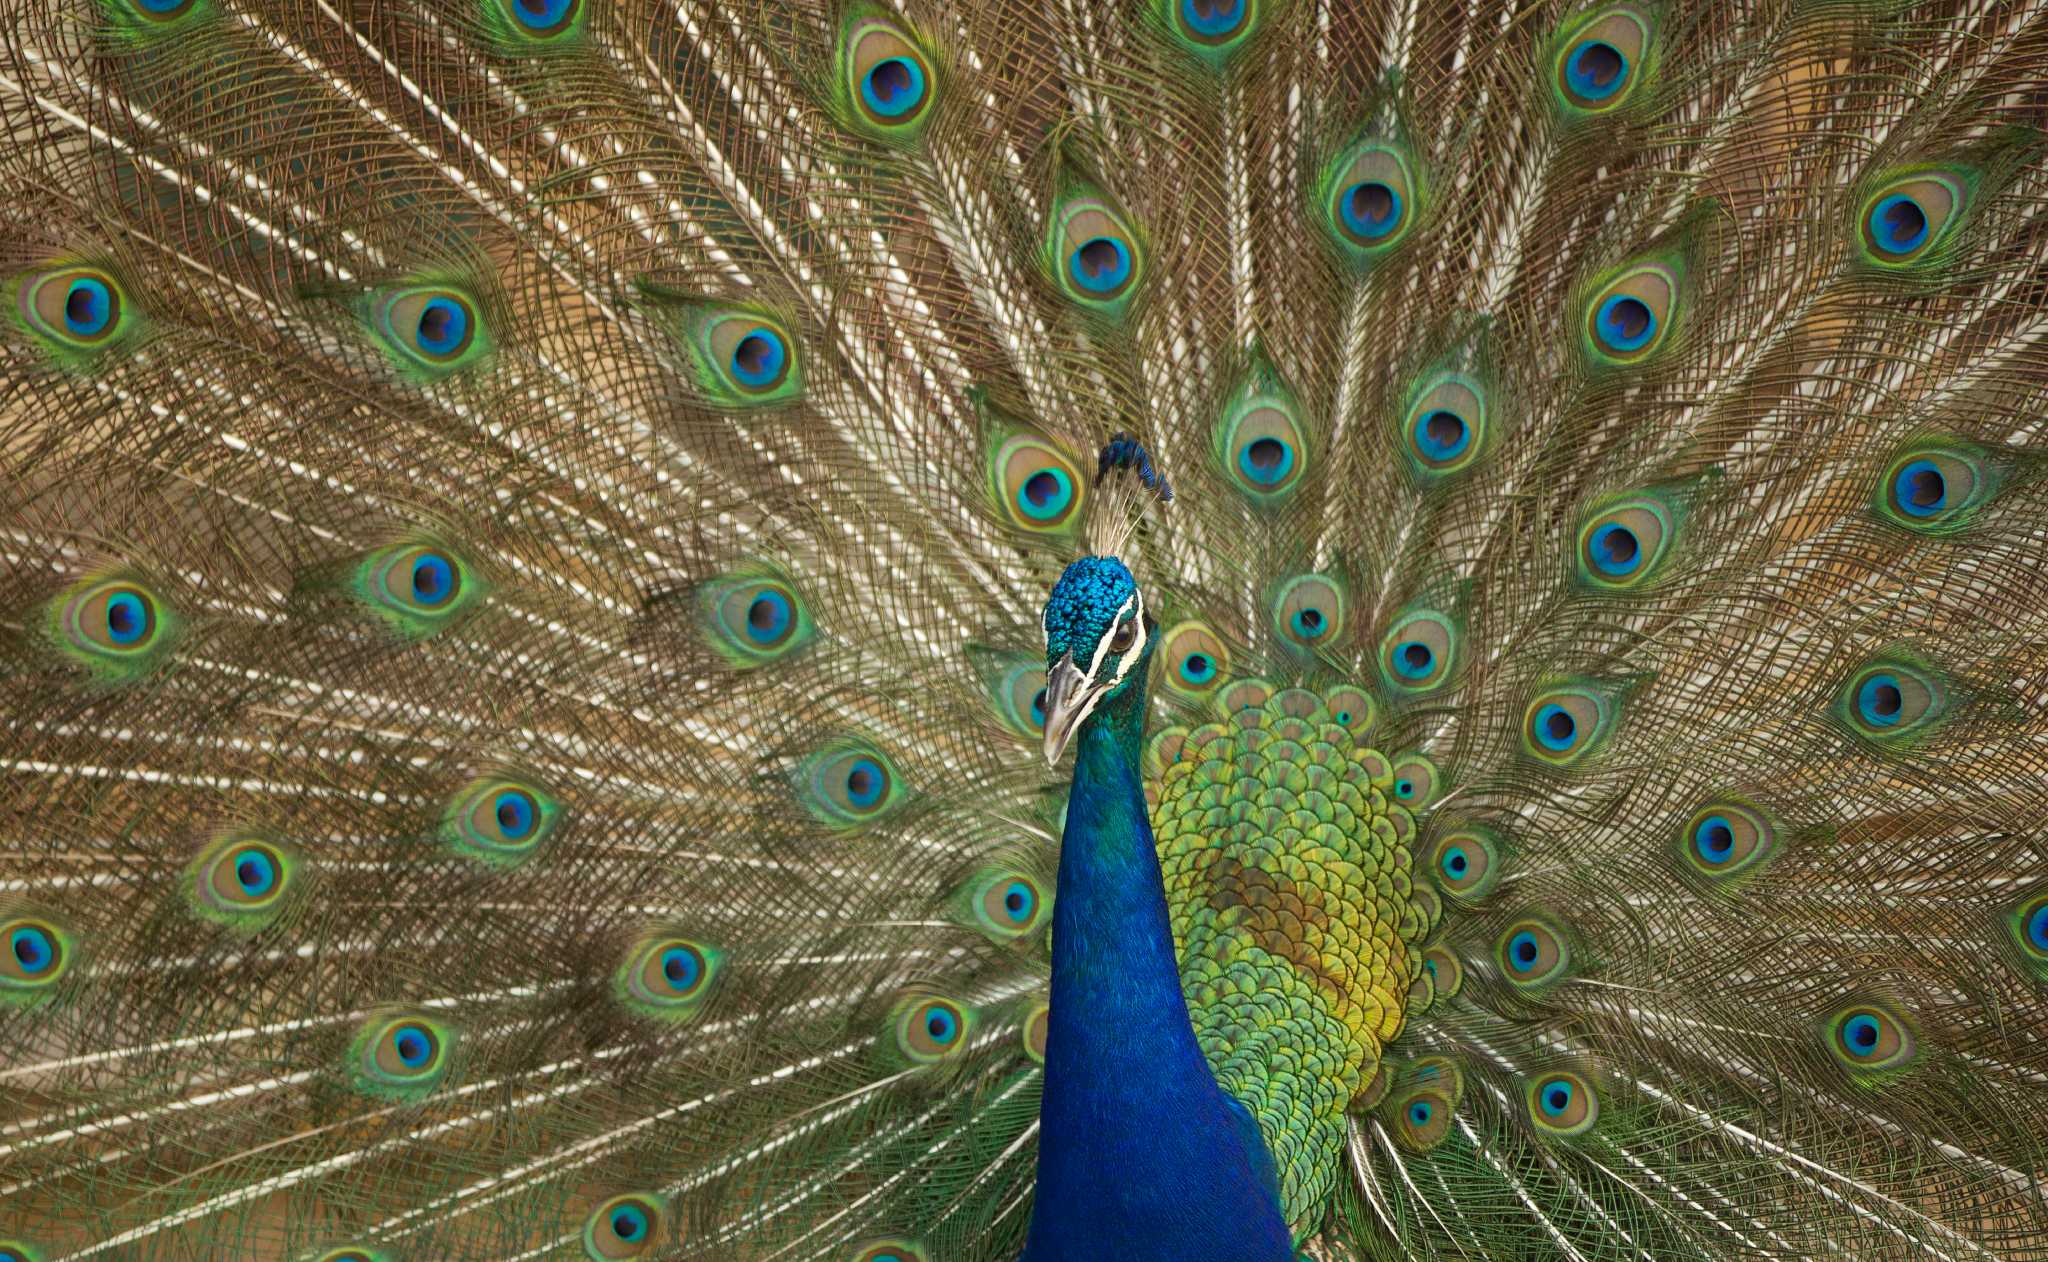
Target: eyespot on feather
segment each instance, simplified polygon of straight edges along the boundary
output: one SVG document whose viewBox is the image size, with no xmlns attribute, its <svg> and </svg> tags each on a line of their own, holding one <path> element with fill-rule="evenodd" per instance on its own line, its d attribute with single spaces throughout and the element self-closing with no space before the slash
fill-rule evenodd
<svg viewBox="0 0 2048 1262">
<path fill-rule="evenodd" d="M 1026 1056 L 1035 1064 L 1043 1066 L 1045 1062 L 1046 1048 L 1049 1035 L 1049 1005 L 1041 1003 L 1032 1008 L 1023 1022 L 1020 1036 Z"/>
<path fill-rule="evenodd" d="M 640 938 L 629 950 L 614 976 L 613 991 L 620 1004 L 641 1015 L 671 1022 L 684 1022 L 696 1016 L 708 1003 L 724 973 L 725 953 L 703 942 L 671 931 L 655 931 Z"/>
<path fill-rule="evenodd" d="M 1435 801 L 1443 788 L 1441 772 L 1431 760 L 1417 752 L 1399 755 L 1393 762 L 1392 796 L 1398 803 L 1412 811 L 1421 811 Z"/>
<path fill-rule="evenodd" d="M 856 1245 L 844 1255 L 844 1262 L 930 1262 L 930 1256 L 923 1247 L 910 1240 L 893 1237 L 879 1240 L 872 1240 Z"/>
<path fill-rule="evenodd" d="M 1656 579 L 1670 557 L 1677 534 L 1677 519 L 1672 507 L 1653 495 L 1642 495 L 1610 503 L 1591 514 L 1579 530 L 1576 554 L 1576 577 L 1583 586 L 1597 590 L 1620 592 L 1646 587 Z"/>
<path fill-rule="evenodd" d="M 1506 853 L 1499 837 L 1493 830 L 1470 824 L 1461 824 L 1443 833 L 1432 845 L 1428 865 L 1431 874 L 1441 892 L 1461 903 L 1476 903 L 1487 897 L 1499 882 Z"/>
<path fill-rule="evenodd" d="M 1159 653 L 1163 680 L 1169 689 L 1184 696 L 1197 699 L 1210 697 L 1229 677 L 1231 662 L 1228 647 L 1207 624 L 1197 621 L 1175 623 L 1163 636 Z"/>
<path fill-rule="evenodd" d="M 1035 534 L 1072 532 L 1085 518 L 1088 484 L 1077 461 L 1042 438 L 1024 432 L 1010 435 L 994 447 L 989 462 L 989 491 L 1005 523 Z"/>
<path fill-rule="evenodd" d="M 1365 266 L 1389 253 L 1409 235 L 1420 207 L 1420 187 L 1407 153 L 1395 144 L 1367 139 L 1348 148 L 1322 169 L 1318 183 L 1317 217 L 1338 254 L 1356 266 Z"/>
<path fill-rule="evenodd" d="M 966 1005 L 938 996 L 927 996 L 900 1004 L 890 1024 L 890 1037 L 896 1053 L 914 1065 L 936 1065 L 957 1060 L 967 1051 L 974 1014 Z"/>
<path fill-rule="evenodd" d="M 1936 535 L 1955 534 L 1967 526 L 1971 517 L 1996 493 L 2000 479 L 1981 449 L 1961 443 L 1923 444 L 1908 448 L 1889 461 L 1874 490 L 1872 508 L 1879 519 L 1918 533 Z"/>
<path fill-rule="evenodd" d="M 434 634 L 474 608 L 490 590 L 472 565 L 460 554 L 433 541 L 414 540 L 367 552 L 355 565 L 349 584 L 350 592 L 366 610 L 377 617 L 400 639 L 417 640 Z"/>
<path fill-rule="evenodd" d="M 1045 884 L 1036 876 L 1010 866 L 997 866 L 978 871 L 955 895 L 957 905 L 965 911 L 967 922 L 994 941 L 1007 942 L 1026 937 L 1045 925 L 1052 901 Z"/>
<path fill-rule="evenodd" d="M 884 818 L 902 804 L 905 792 L 893 762 L 876 748 L 859 741 L 840 741 L 826 747 L 800 765 L 797 780 L 800 799 L 816 820 L 828 826 L 843 828 L 857 827 Z"/>
<path fill-rule="evenodd" d="M 586 1218 L 582 1232 L 584 1252 L 591 1262 L 610 1262 L 651 1256 L 667 1237 L 669 1208 L 665 1198 L 653 1193 L 628 1193 L 614 1196 L 603 1202 Z"/>
<path fill-rule="evenodd" d="M 1898 1015 L 1883 1005 L 1870 1002 L 1855 1002 L 1836 1010 L 1824 1023 L 1823 1040 L 1836 1063 L 1853 1076 L 1879 1075 L 1907 1067 L 1917 1055 L 1917 1040 L 1913 1032 Z"/>
<path fill-rule="evenodd" d="M 803 358 L 799 344 L 783 320 L 763 310 L 670 294 L 655 285 L 643 283 L 642 288 L 659 300 L 671 300 L 677 312 L 675 329 L 689 360 L 694 380 L 708 403 L 736 410 L 768 408 L 792 404 L 803 396 Z"/>
<path fill-rule="evenodd" d="M 354 1087 L 364 1094 L 404 1101 L 414 1101 L 432 1093 L 448 1076 L 459 1037 L 451 1024 L 423 1013 L 397 1010 L 373 1016 L 358 1028 L 349 1051 L 350 1075 Z"/>
<path fill-rule="evenodd" d="M 1282 501 L 1299 486 L 1310 465 L 1311 452 L 1303 425 L 1293 400 L 1275 390 L 1236 400 L 1225 412 L 1216 432 L 1216 457 L 1233 485 L 1256 504 L 1268 505 Z"/>
<path fill-rule="evenodd" d="M 751 669 L 787 658 L 810 642 L 815 630 L 808 604 L 791 582 L 765 568 L 755 567 L 709 579 L 694 590 L 694 600 L 706 645 L 737 670 Z"/>
<path fill-rule="evenodd" d="M 162 664 L 184 628 L 181 620 L 150 585 L 134 578 L 120 575 L 86 580 L 69 588 L 45 606 L 43 639 L 71 664 L 84 669 L 100 683 L 114 686 L 135 682 Z"/>
<path fill-rule="evenodd" d="M 1678 313 L 1680 278 L 1671 268 L 1661 264 L 1642 264 L 1626 270 L 1596 288 L 1586 306 L 1583 346 L 1594 365 L 1625 366 L 1640 363 L 1654 356 L 1668 341 Z"/>
<path fill-rule="evenodd" d="M 1949 702 L 1947 684 L 1936 672 L 1916 661 L 1901 657 L 1887 657 L 1871 662 L 1852 674 L 1838 695 L 1834 710 L 1838 724 L 1867 743 L 1883 748 L 1905 745 L 1930 730 L 1945 717 Z"/>
<path fill-rule="evenodd" d="M 1540 918 L 1524 917 L 1512 923 L 1500 937 L 1497 948 L 1497 958 L 1503 978 L 1519 990 L 1531 991 L 1543 989 L 1565 977 L 1571 965 L 1571 950 L 1568 942 L 1560 932 Z"/>
<path fill-rule="evenodd" d="M 522 51 L 559 45 L 570 42 L 570 37 L 580 34 L 584 24 L 586 6 L 583 0 L 484 0 L 487 25 L 500 41 Z"/>
<path fill-rule="evenodd" d="M 841 38 L 839 58 L 839 89 L 844 101 L 842 112 L 854 128 L 889 144 L 904 144 L 915 140 L 930 122 L 940 86 L 935 64 L 920 43 L 906 30 L 884 16 L 864 16 L 849 22 Z"/>
<path fill-rule="evenodd" d="M 1616 702 L 1607 693 L 1588 685 L 1566 684 L 1547 689 L 1532 699 L 1525 710 L 1522 726 L 1522 745 L 1524 754 L 1540 764 L 1563 769 L 1579 764 L 1605 742 L 1612 724 Z"/>
<path fill-rule="evenodd" d="M 461 289 L 441 283 L 426 283 L 373 293 L 366 300 L 365 314 L 372 333 L 397 365 L 411 375 L 428 381 L 442 378 L 480 364 L 494 347 L 491 333 L 475 298 Z"/>
<path fill-rule="evenodd" d="M 1967 207 L 1976 182 L 1970 174 L 1959 170 L 1928 168 L 1898 174 L 1882 183 L 1864 199 L 1856 218 L 1856 239 L 1862 264 L 1882 272 L 1901 272 L 1919 269 L 1938 260 Z"/>
<path fill-rule="evenodd" d="M 1554 86 L 1558 101 L 1569 112 L 1594 115 L 1613 111 L 1628 101 L 1644 76 L 1651 33 L 1649 18 L 1630 7 L 1617 7 L 1591 15 L 1573 26 L 1558 40 L 1554 66 Z"/>
<path fill-rule="evenodd" d="M 125 343 L 132 343 L 141 328 L 140 318 L 120 280 L 106 269 L 83 263 L 72 263 L 24 274 L 15 279 L 15 310 L 18 320 L 60 366 L 83 369 Z"/>
<path fill-rule="evenodd" d="M 1458 628 L 1449 616 L 1432 610 L 1411 610 L 1397 618 L 1381 641 L 1379 660 L 1382 676 L 1389 687 L 1400 693 L 1418 694 L 1439 688 L 1452 678 L 1460 642 Z"/>
<path fill-rule="evenodd" d="M 1346 603 L 1342 587 L 1330 576 L 1318 574 L 1307 574 L 1288 579 L 1281 584 L 1272 604 L 1274 629 L 1284 643 L 1302 650 L 1327 649 L 1341 641 L 1345 623 Z"/>
<path fill-rule="evenodd" d="M 457 853 L 496 867 L 515 867 L 535 854 L 558 825 L 561 808 L 557 799 L 539 783 L 510 776 L 486 776 L 473 781 L 453 797 L 443 811 L 440 838 Z"/>
<path fill-rule="evenodd" d="M 1329 720 L 1346 729 L 1355 739 L 1365 736 L 1377 721 L 1377 704 L 1371 694 L 1355 686 L 1343 685 L 1324 690 L 1321 705 Z"/>
<path fill-rule="evenodd" d="M 2048 889 L 2030 894 L 2011 907 L 2004 918 L 2006 931 L 2012 946 L 2017 950 L 2017 961 L 2037 978 L 2048 980 Z"/>
<path fill-rule="evenodd" d="M 1424 950 L 1422 960 L 1423 971 L 1430 977 L 1435 996 L 1440 1000 L 1456 996 L 1462 988 L 1463 974 L 1462 963 L 1456 954 L 1443 944 L 1433 944 Z"/>
<path fill-rule="evenodd" d="M 345 1245 L 331 1248 L 312 1256 L 307 1262 L 396 1262 L 391 1255 L 385 1251 L 361 1245 Z M 0 1262 L 5 1262 L 4 1258 L 0 1258 Z"/>
<path fill-rule="evenodd" d="M 1675 847 L 1684 870 L 1718 883 L 1761 868 L 1773 858 L 1778 842 L 1778 826 L 1764 813 L 1735 799 L 1716 799 L 1688 815 L 1679 829 Z"/>
<path fill-rule="evenodd" d="M 30 910 L 0 911 L 0 1004 L 19 1007 L 38 1003 L 50 996 L 56 984 L 73 970 L 77 948 L 75 939 L 57 919 Z"/>
<path fill-rule="evenodd" d="M 1485 392 L 1477 381 L 1464 376 L 1445 374 L 1427 381 L 1404 414 L 1398 440 L 1413 470 L 1423 479 L 1441 478 L 1467 469 L 1479 457 L 1485 445 L 1488 421 Z"/>
<path fill-rule="evenodd" d="M 1087 189 L 1076 189 L 1061 197 L 1051 218 L 1046 248 L 1048 266 L 1063 293 L 1072 301 L 1103 316 L 1119 317 L 1142 282 L 1146 259 L 1141 241 L 1121 212 L 1102 196 Z"/>
<path fill-rule="evenodd" d="M 256 833 L 235 833 L 220 838 L 202 849 L 187 870 L 187 897 L 196 915 L 213 923 L 245 932 L 259 930 L 273 922 L 295 893 L 301 861 L 296 847 Z"/>
<path fill-rule="evenodd" d="M 1531 1077 L 1526 1088 L 1526 1099 L 1529 1119 L 1539 1132 L 1565 1137 L 1583 1134 L 1595 1125 L 1599 1116 L 1599 1099 L 1594 1085 L 1582 1075 L 1568 1071 L 1553 1071 Z"/>
<path fill-rule="evenodd" d="M 1159 20 L 1176 44 L 1210 64 L 1220 64 L 1244 45 L 1259 25 L 1263 0 L 1153 0 Z"/>
</svg>

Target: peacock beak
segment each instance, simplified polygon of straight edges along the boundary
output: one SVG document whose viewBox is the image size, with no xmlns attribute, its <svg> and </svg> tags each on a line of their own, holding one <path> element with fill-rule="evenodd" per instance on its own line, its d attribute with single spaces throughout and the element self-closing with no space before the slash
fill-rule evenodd
<svg viewBox="0 0 2048 1262">
<path fill-rule="evenodd" d="M 1075 731 L 1092 710 L 1102 694 L 1088 675 L 1076 666 L 1071 652 L 1064 656 L 1049 670 L 1046 688 L 1044 731 L 1044 751 L 1049 766 L 1056 764 Z"/>
</svg>

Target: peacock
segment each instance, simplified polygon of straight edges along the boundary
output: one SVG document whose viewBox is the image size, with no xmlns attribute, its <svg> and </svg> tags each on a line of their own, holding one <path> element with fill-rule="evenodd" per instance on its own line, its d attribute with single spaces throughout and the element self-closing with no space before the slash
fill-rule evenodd
<svg viewBox="0 0 2048 1262">
<path fill-rule="evenodd" d="M 11 0 L 0 35 L 0 996 L 0 1260 L 1006 1262 L 2048 1258 L 2048 13 L 2004 0 Z"/>
</svg>

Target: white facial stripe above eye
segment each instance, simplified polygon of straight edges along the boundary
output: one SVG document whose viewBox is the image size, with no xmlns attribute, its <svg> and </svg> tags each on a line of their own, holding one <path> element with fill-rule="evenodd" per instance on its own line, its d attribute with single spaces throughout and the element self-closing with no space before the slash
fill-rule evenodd
<svg viewBox="0 0 2048 1262">
<path fill-rule="evenodd" d="M 1140 651 L 1144 642 L 1145 633 L 1143 625 L 1144 608 L 1141 590 L 1134 589 L 1132 600 L 1126 605 L 1135 604 L 1130 616 L 1137 627 L 1138 636 L 1120 660 L 1117 672 L 1110 685 L 1111 689 L 1121 683 L 1142 655 Z M 1105 638 L 1105 643 L 1114 637 L 1113 630 L 1111 635 Z"/>
<path fill-rule="evenodd" d="M 1086 673 L 1090 679 L 1094 679 L 1108 653 L 1115 636 L 1115 629 L 1134 608 L 1142 610 L 1141 593 L 1134 589 L 1132 596 L 1125 601 L 1099 640 Z"/>
</svg>

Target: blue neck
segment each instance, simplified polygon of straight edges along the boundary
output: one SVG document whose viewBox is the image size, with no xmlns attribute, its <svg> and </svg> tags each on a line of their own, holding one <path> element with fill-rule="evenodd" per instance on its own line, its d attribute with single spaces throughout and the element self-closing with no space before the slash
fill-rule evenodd
<svg viewBox="0 0 2048 1262">
<path fill-rule="evenodd" d="M 1294 1255 L 1277 1203 L 1271 1160 L 1248 1114 L 1219 1089 L 1195 1038 L 1184 1001 L 1159 866 L 1138 770 L 1145 694 L 1140 680 L 1082 725 L 1065 828 L 1055 904 L 1050 1022 L 1040 1119 L 1037 1193 L 1024 1262 L 1288 1262 Z"/>
</svg>

